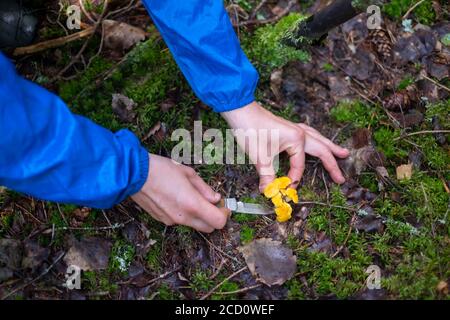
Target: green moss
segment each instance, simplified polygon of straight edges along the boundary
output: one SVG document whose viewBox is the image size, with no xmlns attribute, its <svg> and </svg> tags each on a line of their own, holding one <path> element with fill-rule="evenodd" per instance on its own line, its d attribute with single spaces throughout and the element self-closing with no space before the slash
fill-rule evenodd
<svg viewBox="0 0 450 320">
<path fill-rule="evenodd" d="M 246 225 L 244 225 L 241 227 L 240 234 L 241 243 L 244 244 L 248 243 L 254 239 L 254 229 Z"/>
<path fill-rule="evenodd" d="M 388 159 L 397 158 L 402 158 L 407 156 L 407 151 L 402 149 L 398 148 L 394 140 L 400 136 L 400 130 L 392 130 L 386 127 L 382 127 L 374 132 L 373 136 L 378 150 L 384 153 L 384 154 Z"/>
<path fill-rule="evenodd" d="M 325 63 L 324 65 L 323 63 L 322 69 L 327 72 L 331 72 L 335 70 L 333 65 L 330 63 Z"/>
<path fill-rule="evenodd" d="M 109 273 L 106 271 L 86 271 L 82 273 L 82 289 L 87 290 L 94 293 L 102 292 L 102 293 L 106 292 L 107 293 L 112 294 L 116 293 L 119 287 L 112 278 L 111 280 Z M 93 298 L 95 299 L 95 295 Z"/>
<path fill-rule="evenodd" d="M 291 279 L 293 280 L 288 281 L 287 285 L 288 291 L 288 300 L 303 300 L 307 298 L 307 297 L 303 289 L 303 285 L 301 285 L 299 281 L 295 279 Z"/>
<path fill-rule="evenodd" d="M 403 16 L 418 0 L 393 0 L 383 6 L 383 11 L 391 17 L 400 20 Z M 430 25 L 435 21 L 436 15 L 433 8 L 431 0 L 426 0 L 414 9 L 413 16 L 421 23 Z"/>
<path fill-rule="evenodd" d="M 175 292 L 173 292 L 171 288 L 166 284 L 163 284 L 159 286 L 158 290 L 158 294 L 156 297 L 156 299 L 161 300 L 175 300 L 176 298 Z"/>
<path fill-rule="evenodd" d="M 216 292 L 223 292 L 221 293 L 228 292 L 232 292 L 236 291 L 240 289 L 240 287 L 238 283 L 227 280 L 218 288 Z M 238 298 L 237 294 L 226 294 L 228 295 L 213 294 L 211 297 L 212 300 L 234 300 Z M 222 277 L 218 277 L 218 281 L 222 281 L 224 280 L 222 275 Z"/>
<path fill-rule="evenodd" d="M 363 103 L 359 101 L 341 101 L 338 105 L 331 109 L 330 113 L 332 118 L 338 122 L 348 123 L 346 122 L 352 123 L 355 127 L 366 128 L 377 124 L 381 117 L 376 107 L 370 107 Z"/>
</svg>

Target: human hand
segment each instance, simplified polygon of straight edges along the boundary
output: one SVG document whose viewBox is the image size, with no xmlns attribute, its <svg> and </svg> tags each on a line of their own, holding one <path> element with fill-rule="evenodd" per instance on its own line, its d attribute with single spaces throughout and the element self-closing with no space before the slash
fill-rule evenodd
<svg viewBox="0 0 450 320">
<path fill-rule="evenodd" d="M 322 135 L 316 130 L 304 124 L 291 122 L 287 120 L 274 115 L 256 102 L 254 102 L 246 106 L 235 110 L 222 113 L 223 117 L 234 130 L 235 136 L 238 143 L 248 154 L 251 161 L 255 164 L 260 177 L 260 181 L 259 185 L 260 191 L 275 178 L 275 171 L 273 167 L 273 158 L 278 154 L 285 151 L 290 157 L 290 169 L 288 175 L 293 182 L 291 186 L 296 188 L 303 174 L 305 166 L 305 153 L 320 158 L 325 168 L 336 183 L 344 183 L 345 179 L 337 164 L 335 157 L 345 158 L 349 155 L 349 151 L 337 145 Z M 257 148 L 250 146 L 245 132 L 252 128 L 258 137 L 259 142 Z M 266 133 L 273 130 L 278 130 L 278 141 L 271 141 L 271 135 Z M 261 134 L 267 134 L 267 142 L 263 139 L 259 139 Z M 260 145 L 262 140 L 265 145 Z"/>
<path fill-rule="evenodd" d="M 209 233 L 217 229 L 221 229 L 225 226 L 228 217 L 230 213 L 228 209 L 222 208 L 220 209 L 213 204 L 220 202 L 220 194 L 213 191 L 191 167 L 186 166 L 176 163 L 170 159 L 155 155 L 150 155 L 149 172 L 148 178 L 141 191 L 131 197 L 134 201 L 150 214 L 155 219 L 162 222 L 167 225 L 179 224 L 189 226 L 199 231 Z"/>
</svg>

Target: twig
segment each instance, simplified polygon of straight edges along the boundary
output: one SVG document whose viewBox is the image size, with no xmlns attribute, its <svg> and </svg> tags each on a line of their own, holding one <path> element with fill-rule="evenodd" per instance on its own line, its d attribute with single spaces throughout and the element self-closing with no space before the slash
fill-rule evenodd
<svg viewBox="0 0 450 320">
<path fill-rule="evenodd" d="M 421 0 L 415 4 L 409 9 L 408 10 L 404 15 L 402 18 L 402 20 L 405 20 L 413 10 L 417 7 L 426 0 Z"/>
<path fill-rule="evenodd" d="M 450 89 L 447 87 L 443 85 L 429 77 L 425 75 L 422 75 L 423 78 L 428 80 L 437 86 L 447 91 L 448 92 L 450 92 Z"/>
<path fill-rule="evenodd" d="M 94 33 L 94 27 L 89 27 L 89 28 L 73 34 L 55 39 L 52 39 L 28 46 L 16 48 L 13 53 L 14 56 L 18 56 L 36 53 L 49 49 L 58 47 L 77 40 L 90 36 Z"/>
<path fill-rule="evenodd" d="M 310 204 L 315 205 L 319 205 L 331 207 L 343 209 L 355 212 L 358 210 L 355 208 L 343 206 L 329 204 L 321 202 L 311 201 L 301 201 L 297 203 L 300 205 L 308 205 Z"/>
<path fill-rule="evenodd" d="M 250 16 L 250 19 L 254 19 L 256 16 L 258 12 L 267 2 L 267 0 L 261 0 L 259 4 L 255 7 Z"/>
<path fill-rule="evenodd" d="M 226 292 L 218 292 L 215 294 L 220 295 L 227 295 L 236 294 L 248 291 L 262 286 L 261 284 L 256 284 L 258 285 L 255 285 L 243 288 L 238 290 Z"/>
<path fill-rule="evenodd" d="M 331 258 L 335 258 L 343 249 L 348 241 L 351 234 L 352 229 L 355 221 L 356 215 L 357 214 L 353 214 L 353 215 L 350 222 L 350 228 L 349 226 L 348 232 L 344 241 L 340 247 L 338 249 L 331 257 Z"/>
<path fill-rule="evenodd" d="M 109 1 L 110 0 L 105 0 L 104 2 L 102 14 L 96 23 L 93 28 L 94 32 L 88 37 L 83 45 L 76 55 L 77 56 L 73 57 L 69 64 L 67 65 L 60 71 L 58 73 L 55 77 L 50 80 L 50 84 L 57 80 L 80 59 L 81 56 L 86 49 L 90 40 L 91 40 L 93 36 L 102 22 L 106 13 L 108 7 Z"/>
<path fill-rule="evenodd" d="M 245 266 L 232 274 L 226 278 L 209 291 L 209 292 L 202 296 L 199 300 L 204 300 L 208 298 L 211 295 L 227 281 L 231 279 L 242 272 L 247 269 L 247 266 Z"/>
<path fill-rule="evenodd" d="M 227 260 L 223 258 L 222 258 L 220 263 L 216 270 L 209 278 L 210 280 L 214 280 L 220 273 Z"/>
<path fill-rule="evenodd" d="M 216 246 L 210 241 L 202 234 L 199 232 L 197 232 L 204 240 L 216 250 L 229 258 L 240 264 L 241 264 L 241 261 L 240 261 L 236 258 L 228 254 Z"/>
<path fill-rule="evenodd" d="M 400 136 L 396 138 L 394 138 L 394 141 L 397 141 L 404 138 L 416 135 L 424 134 L 428 134 L 433 133 L 431 134 L 438 133 L 450 133 L 450 130 L 422 130 L 424 131 L 420 131 L 406 134 Z"/>
<path fill-rule="evenodd" d="M 56 230 L 69 230 L 88 231 L 96 231 L 113 230 L 117 229 L 122 228 L 129 223 L 135 220 L 131 219 L 123 223 L 116 223 L 110 226 L 98 227 L 60 227 L 53 229 Z M 47 229 L 42 232 L 45 233 L 51 231 L 51 229 Z"/>
<path fill-rule="evenodd" d="M 243 26 L 257 24 L 267 24 L 276 22 L 289 13 L 291 8 L 297 3 L 297 0 L 290 0 L 285 9 L 284 9 L 277 15 L 271 18 L 263 20 L 254 19 L 243 21 L 237 26 Z"/>
<path fill-rule="evenodd" d="M 4 300 L 19 291 L 34 283 L 40 279 L 44 276 L 49 273 L 49 272 L 62 258 L 65 254 L 65 252 L 62 252 L 53 263 L 38 276 L 29 282 L 13 290 L 9 293 L 2 297 L 0 300 Z"/>
</svg>

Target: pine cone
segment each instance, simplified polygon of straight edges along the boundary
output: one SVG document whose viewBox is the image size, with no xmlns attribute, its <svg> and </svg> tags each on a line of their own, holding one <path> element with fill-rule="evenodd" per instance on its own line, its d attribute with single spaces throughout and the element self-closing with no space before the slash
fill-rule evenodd
<svg viewBox="0 0 450 320">
<path fill-rule="evenodd" d="M 375 30 L 371 30 L 369 34 L 369 38 L 374 47 L 374 50 L 378 53 L 379 57 L 385 60 L 387 60 L 391 58 L 392 54 L 392 44 L 390 39 L 386 31 L 382 29 L 373 29 Z"/>
<path fill-rule="evenodd" d="M 417 89 L 415 85 L 410 85 L 404 89 L 394 93 L 385 99 L 383 103 L 384 107 L 390 110 L 404 110 L 409 108 L 413 103 L 418 101 L 418 96 Z"/>
</svg>

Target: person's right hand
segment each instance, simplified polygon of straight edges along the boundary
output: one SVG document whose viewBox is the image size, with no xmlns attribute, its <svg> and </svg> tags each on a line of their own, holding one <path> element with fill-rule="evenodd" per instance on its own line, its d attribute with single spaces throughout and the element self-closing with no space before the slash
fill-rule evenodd
<svg viewBox="0 0 450 320">
<path fill-rule="evenodd" d="M 215 204 L 220 201 L 220 194 L 214 192 L 208 184 L 190 167 L 175 163 L 170 159 L 155 155 L 150 155 L 148 178 L 141 191 L 131 197 L 134 201 L 150 214 L 155 219 L 162 222 L 167 225 L 179 224 L 189 226 L 199 231 L 209 233 L 217 229 L 221 229 L 225 226 L 230 212 L 224 208 L 219 209 Z"/>
</svg>

